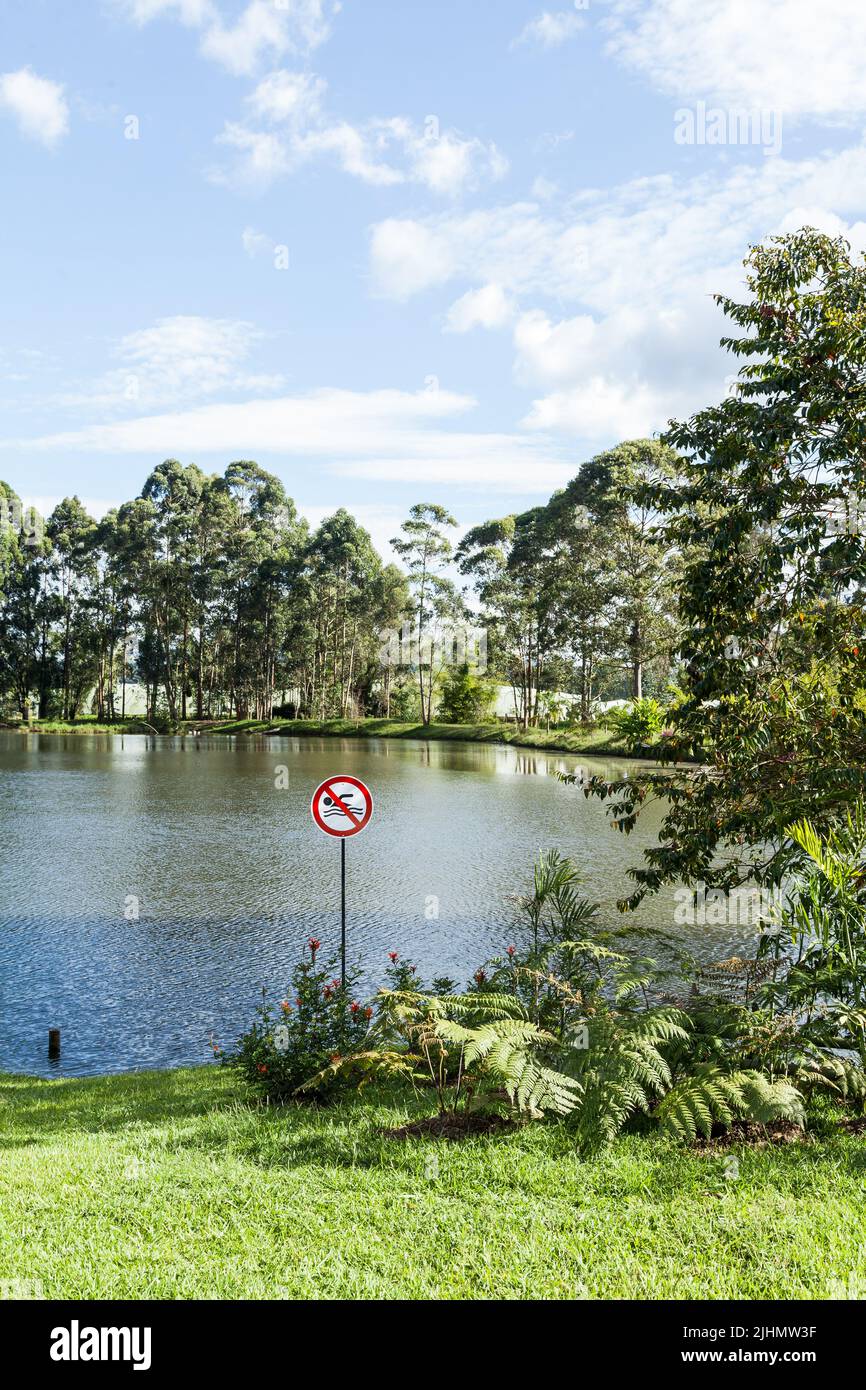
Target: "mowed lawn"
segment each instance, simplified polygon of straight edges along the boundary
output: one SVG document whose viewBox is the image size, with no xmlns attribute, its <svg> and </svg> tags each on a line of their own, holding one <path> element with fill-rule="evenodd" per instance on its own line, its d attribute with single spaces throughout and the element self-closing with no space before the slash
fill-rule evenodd
<svg viewBox="0 0 866 1390">
<path fill-rule="evenodd" d="M 836 1298 L 866 1293 L 866 1139 L 833 1133 L 801 1143 L 729 1150 L 683 1150 L 656 1136 L 623 1138 L 596 1161 L 578 1160 L 563 1126 L 535 1125 L 462 1141 L 388 1139 L 380 1131 L 426 1112 L 424 1102 L 355 1099 L 332 1109 L 250 1107 L 230 1072 L 212 1068 L 68 1081 L 0 1077 L 0 1281 L 22 1281 L 48 1298 L 270 1299 L 341 1298 L 525 1299 Z"/>
</svg>

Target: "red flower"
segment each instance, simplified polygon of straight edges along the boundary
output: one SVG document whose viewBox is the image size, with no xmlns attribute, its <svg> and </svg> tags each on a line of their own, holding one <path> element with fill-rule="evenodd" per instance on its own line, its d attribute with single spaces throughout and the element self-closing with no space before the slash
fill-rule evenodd
<svg viewBox="0 0 866 1390">
<path fill-rule="evenodd" d="M 365 1007 L 364 1014 L 365 1018 L 370 1019 L 373 1015 L 373 1011 L 372 1007 Z"/>
<path fill-rule="evenodd" d="M 292 1007 L 288 1000 L 283 1000 L 281 1004 L 281 1009 L 286 1013 L 290 1012 Z"/>
<path fill-rule="evenodd" d="M 301 996 L 297 996 L 295 1001 L 296 1005 L 298 1008 L 302 1007 L 302 1001 L 300 997 Z"/>
<path fill-rule="evenodd" d="M 513 957 L 515 953 L 516 949 L 514 945 L 509 945 L 507 948 L 507 953 L 509 957 Z"/>
<path fill-rule="evenodd" d="M 332 987 L 335 991 L 341 987 L 342 983 L 341 979 L 337 978 L 332 981 Z"/>
<path fill-rule="evenodd" d="M 389 953 L 389 958 L 392 963 L 396 963 L 399 958 L 399 956 L 397 952 L 394 951 Z"/>
<path fill-rule="evenodd" d="M 308 945 L 313 955 L 317 952 L 321 945 L 321 941 L 311 936 L 308 941 Z"/>
<path fill-rule="evenodd" d="M 360 1005 L 354 1000 L 351 1004 L 350 1009 L 353 1014 L 358 1013 L 360 1009 Z"/>
<path fill-rule="evenodd" d="M 485 982 L 486 978 L 486 974 L 483 969 L 479 969 L 476 973 L 474 977 L 475 981 L 479 986 Z"/>
<path fill-rule="evenodd" d="M 262 1064 L 258 1064 L 258 1068 L 259 1073 L 263 1074 L 267 1074 L 268 1069 L 266 1065 Z"/>
<path fill-rule="evenodd" d="M 333 991 L 329 986 L 325 986 L 323 990 L 323 996 L 325 1000 L 328 1000 L 332 997 Z"/>
</svg>

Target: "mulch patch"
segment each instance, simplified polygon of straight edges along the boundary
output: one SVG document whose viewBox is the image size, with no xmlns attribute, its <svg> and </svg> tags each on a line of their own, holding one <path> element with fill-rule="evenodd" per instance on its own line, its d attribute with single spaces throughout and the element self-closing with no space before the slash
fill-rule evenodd
<svg viewBox="0 0 866 1390">
<path fill-rule="evenodd" d="M 510 1127 L 511 1121 L 501 1116 L 484 1112 L 462 1113 L 454 1115 L 437 1115 L 418 1120 L 399 1127 L 382 1130 L 384 1137 L 403 1140 L 415 1137 L 437 1138 L 458 1141 L 467 1137 L 498 1132 Z"/>
<path fill-rule="evenodd" d="M 726 1150 L 732 1147 L 745 1145 L 755 1148 L 794 1143 L 806 1141 L 808 1137 L 804 1129 L 790 1121 L 781 1121 L 764 1126 L 752 1121 L 736 1120 L 727 1131 L 715 1125 L 711 1139 L 698 1138 L 694 1146 L 701 1151 L 717 1152 Z"/>
</svg>

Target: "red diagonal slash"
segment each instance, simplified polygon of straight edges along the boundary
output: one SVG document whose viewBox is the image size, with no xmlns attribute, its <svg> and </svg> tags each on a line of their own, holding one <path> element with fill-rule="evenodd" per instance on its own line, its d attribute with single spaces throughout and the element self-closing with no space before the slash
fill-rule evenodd
<svg viewBox="0 0 866 1390">
<path fill-rule="evenodd" d="M 334 801 L 339 804 L 352 823 L 360 827 L 363 821 L 359 818 L 346 806 L 341 797 L 336 791 L 333 783 L 327 782 L 323 784 L 323 790 L 329 791 Z"/>
</svg>

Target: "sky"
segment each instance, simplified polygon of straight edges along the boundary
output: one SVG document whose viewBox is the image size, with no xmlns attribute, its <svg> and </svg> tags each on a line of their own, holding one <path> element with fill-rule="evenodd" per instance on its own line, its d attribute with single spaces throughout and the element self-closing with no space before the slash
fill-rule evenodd
<svg viewBox="0 0 866 1390">
<path fill-rule="evenodd" d="M 383 551 L 413 502 L 441 502 L 465 526 L 539 503 L 574 476 L 581 462 L 623 439 L 649 435 L 724 395 L 737 364 L 717 346 L 725 327 L 711 294 L 739 291 L 748 244 L 808 223 L 866 246 L 866 7 L 861 0 L 577 0 L 435 0 L 0 0 L 0 278 L 0 477 L 44 511 L 74 492 L 97 514 L 138 493 L 151 468 L 168 456 L 218 472 L 234 459 L 252 458 L 277 474 L 314 524 L 343 504 L 361 520 Z"/>
</svg>

